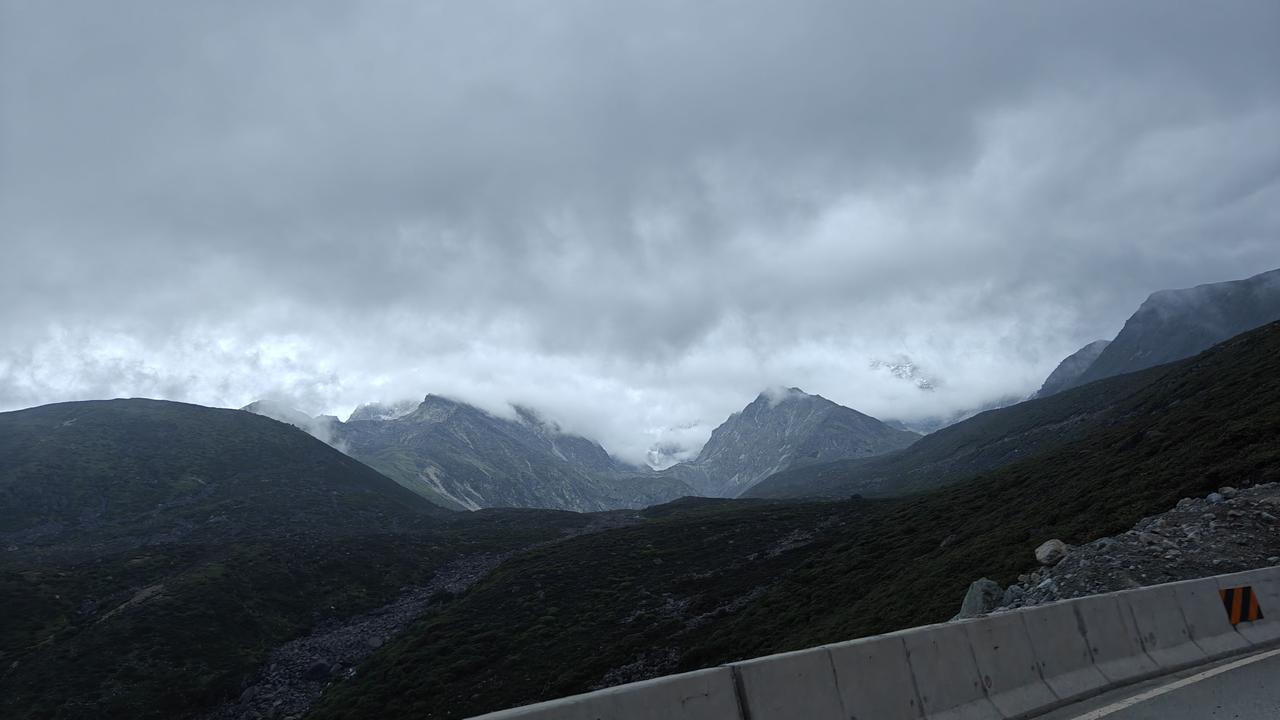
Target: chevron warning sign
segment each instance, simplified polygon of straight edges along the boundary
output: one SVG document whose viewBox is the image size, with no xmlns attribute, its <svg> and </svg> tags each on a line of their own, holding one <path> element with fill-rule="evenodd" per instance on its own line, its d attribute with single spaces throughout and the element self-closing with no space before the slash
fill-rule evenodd
<svg viewBox="0 0 1280 720">
<path fill-rule="evenodd" d="M 1249 622 L 1262 619 L 1263 615 L 1251 586 L 1220 589 L 1220 594 L 1231 624 L 1236 625 L 1242 622 Z"/>
</svg>

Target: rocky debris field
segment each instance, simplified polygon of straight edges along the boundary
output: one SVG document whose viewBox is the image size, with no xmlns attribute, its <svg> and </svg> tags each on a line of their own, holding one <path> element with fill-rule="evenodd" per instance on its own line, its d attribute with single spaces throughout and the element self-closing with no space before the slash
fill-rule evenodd
<svg viewBox="0 0 1280 720">
<path fill-rule="evenodd" d="M 1050 540 L 1037 549 L 1036 559 L 1043 567 L 1018 577 L 1018 582 L 1004 588 L 985 578 L 972 583 L 957 619 L 1077 597 L 1227 573 L 1280 564 L 1280 484 L 1268 483 L 1245 489 L 1224 488 L 1203 498 L 1185 498 L 1169 511 L 1143 519 L 1125 533 L 1074 547 Z"/>
<path fill-rule="evenodd" d="M 392 603 L 347 621 L 319 628 L 309 635 L 287 643 L 273 651 L 269 660 L 243 691 L 238 700 L 227 704 L 204 716 L 203 720 L 264 720 L 298 718 L 318 699 L 327 684 L 332 680 L 353 674 L 358 663 L 402 630 L 425 610 L 439 593 L 459 594 L 481 579 L 511 554 L 481 555 L 462 559 L 442 568 L 426 586 L 409 589 Z"/>
<path fill-rule="evenodd" d="M 249 682 L 237 701 L 230 702 L 203 716 L 200 720 L 297 720 L 316 702 L 330 682 L 352 678 L 358 664 L 402 631 L 443 594 L 461 595 L 517 551 L 498 554 L 476 555 L 458 560 L 440 569 L 425 586 L 406 588 L 401 596 L 390 604 L 350 619 L 321 626 L 309 635 L 275 648 L 269 659 Z M 590 523 L 580 528 L 565 531 L 560 537 L 528 546 L 532 548 L 558 543 L 579 536 L 640 523 L 639 515 L 632 510 L 596 514 Z"/>
</svg>

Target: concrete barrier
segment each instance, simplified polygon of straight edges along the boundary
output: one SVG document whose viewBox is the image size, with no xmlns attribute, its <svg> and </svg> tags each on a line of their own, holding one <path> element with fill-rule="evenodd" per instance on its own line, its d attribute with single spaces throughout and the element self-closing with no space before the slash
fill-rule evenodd
<svg viewBox="0 0 1280 720">
<path fill-rule="evenodd" d="M 1127 605 L 1114 595 L 1102 595 L 1066 601 L 1080 622 L 1093 659 L 1094 665 L 1112 685 L 1135 681 L 1158 674 L 1160 666 L 1146 654 L 1137 626 Z"/>
<path fill-rule="evenodd" d="M 730 665 L 735 674 L 744 714 L 752 720 L 787 720 L 800 717 L 816 720 L 843 720 L 845 716 L 830 655 L 825 647 L 763 657 Z"/>
<path fill-rule="evenodd" d="M 1108 680 L 1095 665 L 1092 653 L 1086 638 L 1087 634 L 1083 621 L 1071 603 L 1057 602 L 1020 611 L 1027 627 L 1043 679 L 1057 697 L 1065 702 L 1096 694 L 1108 685 Z M 1135 638 L 1134 646 L 1138 653 L 1142 652 Z"/>
<path fill-rule="evenodd" d="M 907 655 L 902 632 L 826 646 L 831 658 L 845 716 L 849 720 L 917 720 L 924 715 Z"/>
<path fill-rule="evenodd" d="M 1280 644 L 1280 567 L 1083 598 L 969 620 L 921 627 L 895 633 L 749 660 L 711 669 L 665 677 L 480 716 L 484 720 L 772 720 L 801 717 L 819 720 L 992 720 L 1025 717 L 1094 694 L 1160 674 L 1262 646 Z M 1264 615 L 1261 620 L 1231 626 L 1218 593 L 1219 588 L 1252 586 Z"/>
<path fill-rule="evenodd" d="M 1207 655 L 1212 658 L 1221 657 L 1235 653 L 1249 646 L 1249 642 L 1235 630 L 1230 621 L 1219 594 L 1216 580 L 1212 578 L 1176 583 L 1172 586 L 1186 621 L 1191 640 Z"/>
<path fill-rule="evenodd" d="M 1173 588 L 1165 585 L 1121 592 L 1117 594 L 1121 602 L 1127 605 L 1132 614 L 1146 653 L 1164 670 L 1173 670 L 1189 666 L 1207 660 L 1207 655 L 1191 640 L 1190 633 Z"/>
<path fill-rule="evenodd" d="M 1047 708 L 1058 704 L 1059 699 L 1042 679 L 1040 666 L 1024 621 L 1025 612 L 1012 612 L 992 616 L 964 625 L 989 699 L 1004 717 L 1020 717 L 1038 708 Z"/>
<path fill-rule="evenodd" d="M 931 720 L 987 720 L 1003 717 L 988 698 L 974 658 L 966 629 L 967 624 L 987 621 L 983 619 L 928 626 L 904 632 L 902 636 L 925 716 Z"/>
<path fill-rule="evenodd" d="M 1236 626 L 1237 632 L 1254 646 L 1274 644 L 1280 640 L 1280 572 L 1272 569 L 1264 569 L 1216 577 L 1218 589 L 1250 586 L 1257 597 L 1264 618 L 1258 621 L 1242 623 Z"/>
<path fill-rule="evenodd" d="M 585 694 L 487 714 L 478 717 L 489 720 L 743 720 L 735 689 L 732 671 L 727 667 L 719 667 L 628 684 Z"/>
</svg>

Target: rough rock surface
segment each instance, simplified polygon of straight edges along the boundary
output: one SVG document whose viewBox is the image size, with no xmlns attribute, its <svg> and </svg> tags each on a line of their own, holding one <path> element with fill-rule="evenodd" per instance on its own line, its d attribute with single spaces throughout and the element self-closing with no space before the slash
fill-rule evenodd
<svg viewBox="0 0 1280 720">
<path fill-rule="evenodd" d="M 319 628 L 310 635 L 292 641 L 276 649 L 236 702 L 229 703 L 204 716 L 202 720 L 249 720 L 299 718 L 317 700 L 329 681 L 354 674 L 356 665 L 421 614 L 439 593 L 461 593 L 482 578 L 507 557 L 508 553 L 499 555 L 480 555 L 462 559 L 442 568 L 427 585 L 410 589 L 394 602 L 365 614 L 341 623 Z"/>
<path fill-rule="evenodd" d="M 711 436 L 694 460 L 676 464 L 657 474 L 679 479 L 694 487 L 700 494 L 712 497 L 737 497 L 761 480 L 789 468 L 838 460 L 869 457 L 903 449 L 920 438 L 916 433 L 894 428 L 874 418 L 816 395 L 809 395 L 796 387 L 762 393 L 741 411 L 733 414 L 712 432 Z"/>
<path fill-rule="evenodd" d="M 1050 566 L 1055 565 L 1063 559 L 1068 554 L 1068 546 L 1059 539 L 1052 539 L 1043 543 L 1035 549 L 1035 555 L 1036 559 L 1042 566 Z"/>
<path fill-rule="evenodd" d="M 496 554 L 483 554 L 462 558 L 441 568 L 426 585 L 408 589 L 392 603 L 359 616 L 319 627 L 311 634 L 278 647 L 249 682 L 238 699 L 201 716 L 199 720 L 298 720 L 317 701 L 329 683 L 354 677 L 358 664 L 406 628 L 443 594 L 456 595 L 463 593 L 519 550 Z M 641 520 L 635 511 L 597 514 L 586 527 L 564 532 L 560 537 L 529 545 L 525 550 L 555 544 L 577 537 L 635 524 Z"/>
<path fill-rule="evenodd" d="M 1058 564 L 1020 576 L 1019 581 L 1006 589 L 997 611 L 1101 593 L 1240 571 L 1280 564 L 1280 485 L 1270 483 L 1240 490 L 1225 487 L 1203 499 L 1182 499 L 1172 510 L 1143 519 L 1125 533 L 1072 548 Z"/>
<path fill-rule="evenodd" d="M 960 612 L 952 620 L 976 617 L 990 612 L 1001 603 L 1003 592 L 999 584 L 987 578 L 982 578 L 972 583 L 967 591 Z"/>
</svg>

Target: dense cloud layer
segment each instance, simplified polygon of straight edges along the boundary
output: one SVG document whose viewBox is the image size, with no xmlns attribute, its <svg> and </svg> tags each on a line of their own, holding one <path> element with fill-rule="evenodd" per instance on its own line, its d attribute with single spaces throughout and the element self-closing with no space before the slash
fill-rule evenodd
<svg viewBox="0 0 1280 720">
<path fill-rule="evenodd" d="M 510 400 L 533 405 L 634 460 L 655 444 L 694 450 L 716 423 L 770 385 L 796 385 L 878 416 L 908 418 L 947 413 L 1036 388 L 1059 359 L 1090 340 L 1111 336 L 1149 291 L 1246 276 L 1280 263 L 1280 6 L 1268 0 L 1177 7 L 1165 2 L 986 3 L 713 2 L 412 2 L 0 3 L 0 409 L 89 396 L 145 395 L 237 406 L 263 395 L 292 397 L 303 410 L 344 413 L 359 403 L 439 392 L 500 409 Z"/>
</svg>

